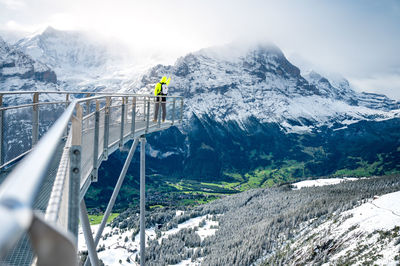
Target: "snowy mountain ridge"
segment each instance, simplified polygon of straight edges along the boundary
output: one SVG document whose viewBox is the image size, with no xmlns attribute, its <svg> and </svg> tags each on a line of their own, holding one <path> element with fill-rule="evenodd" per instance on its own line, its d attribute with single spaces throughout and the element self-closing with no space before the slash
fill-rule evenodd
<svg viewBox="0 0 400 266">
<path fill-rule="evenodd" d="M 74 73 L 83 72 L 87 75 L 93 72 L 105 65 L 111 57 L 105 47 L 95 46 L 89 38 L 78 32 L 59 31 L 49 26 L 46 30 L 39 34 L 35 34 L 22 39 L 15 44 L 19 48 L 34 59 L 45 63 L 55 70 L 60 77 L 66 77 L 70 72 Z"/>
<path fill-rule="evenodd" d="M 190 118 L 193 114 L 200 116 L 204 114 L 214 118 L 219 122 L 236 121 L 242 128 L 246 128 L 246 121 L 252 117 L 259 119 L 261 123 L 279 123 L 287 132 L 310 131 L 315 128 L 327 125 L 331 127 L 337 124 L 345 125 L 363 120 L 382 120 L 399 117 L 399 103 L 383 95 L 362 93 L 358 93 L 353 90 L 347 80 L 336 82 L 335 86 L 327 79 L 314 72 L 304 76 L 300 76 L 300 70 L 289 62 L 278 48 L 272 45 L 259 45 L 246 49 L 230 46 L 204 49 L 187 55 L 177 60 L 174 66 L 158 66 L 149 71 L 143 78 L 137 89 L 156 82 L 160 76 L 167 74 L 172 76 L 171 93 L 185 95 L 186 117 Z M 147 91 L 150 92 L 152 86 L 147 86 Z"/>
<path fill-rule="evenodd" d="M 151 66 L 145 65 L 141 65 L 128 48 L 114 41 L 95 36 L 88 32 L 72 31 L 62 31 L 49 27 L 42 32 L 38 32 L 24 38 L 15 43 L 15 47 L 17 47 L 36 60 L 49 66 L 56 72 L 59 79 L 63 81 L 62 85 L 64 90 L 111 91 L 118 91 L 123 88 L 130 87 L 144 71 L 144 68 L 148 69 Z"/>
<path fill-rule="evenodd" d="M 0 38 L 0 78 L 1 90 L 11 91 L 20 90 L 57 90 L 57 75 L 46 65 L 33 59 L 28 55 L 27 55 L 17 48 L 8 44 Z"/>
</svg>

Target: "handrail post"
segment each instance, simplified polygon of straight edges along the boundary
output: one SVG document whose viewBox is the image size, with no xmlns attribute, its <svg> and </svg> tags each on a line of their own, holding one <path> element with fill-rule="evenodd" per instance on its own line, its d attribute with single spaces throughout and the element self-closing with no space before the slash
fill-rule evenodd
<svg viewBox="0 0 400 266">
<path fill-rule="evenodd" d="M 99 109 L 100 111 L 100 105 L 98 100 L 96 100 L 95 122 L 94 133 L 94 137 L 93 156 L 93 165 L 92 178 L 92 182 L 97 182 L 98 178 L 98 154 L 99 146 L 98 148 L 99 138 L 99 126 L 100 114 Z"/>
<path fill-rule="evenodd" d="M 32 147 L 34 147 L 38 141 L 39 135 L 39 104 L 38 106 L 39 98 L 39 93 L 37 92 L 36 91 L 33 95 L 33 104 L 32 123 Z"/>
<path fill-rule="evenodd" d="M 175 115 L 175 111 L 176 99 L 174 96 L 173 101 L 172 116 L 172 125 L 174 125 Z"/>
<path fill-rule="evenodd" d="M 107 96 L 109 97 L 106 97 L 105 113 L 104 132 L 104 142 L 103 149 L 104 159 L 107 160 L 108 158 L 108 152 L 109 138 L 109 134 L 110 116 L 110 111 L 111 101 L 111 97 Z"/>
<path fill-rule="evenodd" d="M 143 96 L 143 121 L 146 121 L 146 97 Z"/>
<path fill-rule="evenodd" d="M 65 107 L 67 108 L 69 105 L 69 93 L 67 93 L 66 96 L 66 103 Z"/>
<path fill-rule="evenodd" d="M 158 111 L 157 116 L 158 120 L 157 123 L 157 127 L 160 128 L 161 124 L 161 117 L 162 101 L 162 97 L 157 98 L 159 99 L 155 98 L 158 100 L 160 100 L 155 104 L 158 104 Z"/>
<path fill-rule="evenodd" d="M 134 138 L 135 130 L 136 113 L 136 96 L 134 96 L 132 102 L 132 116 L 131 133 L 131 137 Z"/>
<path fill-rule="evenodd" d="M 66 94 L 66 100 L 65 98 L 66 103 L 65 104 L 65 109 L 67 109 L 70 103 L 69 98 L 69 93 Z M 65 136 L 68 136 L 68 125 L 65 129 Z"/>
<path fill-rule="evenodd" d="M 124 142 L 123 141 L 124 134 L 125 118 L 125 113 L 126 115 L 125 108 L 125 101 L 126 101 L 125 97 L 122 97 L 121 115 L 121 122 L 120 135 L 119 148 L 122 149 L 123 147 Z"/>
<path fill-rule="evenodd" d="M 147 134 L 149 126 L 150 114 L 150 100 L 148 97 L 148 100 L 145 100 L 145 106 L 147 102 L 147 111 L 146 120 L 147 118 L 146 125 L 146 129 L 145 131 Z"/>
<path fill-rule="evenodd" d="M 4 163 L 4 112 L 2 109 L 0 112 L 0 165 L 3 165 Z M 0 94 L 0 108 L 2 108 L 3 102 L 3 96 L 4 95 Z"/>
<path fill-rule="evenodd" d="M 90 112 L 90 100 L 89 100 L 87 101 L 86 102 L 86 113 L 84 114 L 88 115 Z M 87 98 L 88 98 L 92 95 L 89 93 L 88 93 L 84 96 Z"/>
<path fill-rule="evenodd" d="M 180 113 L 180 123 L 182 123 L 183 115 L 183 99 L 181 96 L 181 103 L 180 110 L 181 108 Z"/>
<path fill-rule="evenodd" d="M 81 174 L 81 155 L 82 133 L 82 121 L 83 111 L 81 105 L 77 103 L 76 108 L 76 116 L 72 116 L 72 138 L 70 151 L 69 186 L 69 193 L 68 216 L 68 229 L 77 239 L 78 233 L 79 206 L 79 197 Z"/>
</svg>

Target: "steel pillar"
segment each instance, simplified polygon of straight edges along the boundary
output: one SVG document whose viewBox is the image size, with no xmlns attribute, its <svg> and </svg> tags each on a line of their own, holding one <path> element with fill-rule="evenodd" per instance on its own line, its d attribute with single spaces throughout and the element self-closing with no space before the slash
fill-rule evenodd
<svg viewBox="0 0 400 266">
<path fill-rule="evenodd" d="M 162 102 L 162 98 L 159 98 L 159 100 L 161 101 L 157 102 L 158 106 L 158 111 L 157 116 L 158 120 L 157 123 L 157 127 L 160 128 L 161 124 L 161 116 Z"/>
<path fill-rule="evenodd" d="M 32 147 L 34 147 L 38 141 L 39 135 L 39 104 L 38 106 L 39 98 L 39 93 L 37 92 L 35 92 L 33 96 L 33 100 L 34 106 L 33 104 L 32 121 Z"/>
<path fill-rule="evenodd" d="M 175 115 L 175 109 L 176 103 L 176 99 L 174 96 L 173 101 L 172 116 L 172 125 L 174 125 Z"/>
<path fill-rule="evenodd" d="M 98 180 L 98 156 L 99 146 L 98 148 L 99 140 L 99 132 L 100 112 L 100 105 L 98 100 L 96 100 L 95 122 L 94 132 L 94 136 L 93 155 L 93 169 L 91 177 L 91 181 L 93 182 L 97 182 Z"/>
<path fill-rule="evenodd" d="M 131 133 L 131 137 L 134 138 L 135 130 L 136 113 L 136 97 L 133 97 L 132 104 L 132 116 Z"/>
<path fill-rule="evenodd" d="M 128 169 L 133 156 L 135 150 L 138 145 L 139 141 L 138 139 L 135 139 L 131 147 L 126 160 L 123 167 L 118 180 L 115 187 L 105 212 L 95 238 L 94 243 L 94 244 L 96 248 L 98 244 L 108 218 L 111 213 L 112 209 L 114 205 L 122 184 L 126 175 L 126 173 Z M 90 263 L 89 259 L 87 259 L 84 265 L 86 266 L 90 265 Z"/>
<path fill-rule="evenodd" d="M 91 114 L 90 113 L 90 101 L 88 101 L 90 100 L 86 101 L 86 111 L 85 115 Z M 92 94 L 88 93 L 84 96 L 87 98 L 89 98 L 91 95 Z"/>
<path fill-rule="evenodd" d="M 143 121 L 147 120 L 146 119 L 146 99 L 147 98 L 143 97 Z"/>
<path fill-rule="evenodd" d="M 122 97 L 121 115 L 121 121 L 120 134 L 120 138 L 119 145 L 120 151 L 123 147 L 124 130 L 125 124 L 125 120 L 126 108 L 125 97 Z"/>
<path fill-rule="evenodd" d="M 111 97 L 106 97 L 105 113 L 104 130 L 104 136 L 103 155 L 105 160 L 109 159 L 108 158 L 108 152 L 109 138 L 109 134 L 110 116 L 110 111 L 111 101 Z"/>
<path fill-rule="evenodd" d="M 147 102 L 147 112 L 146 117 L 147 119 L 146 124 L 146 128 L 145 132 L 147 133 L 148 132 L 150 117 L 150 98 Z M 146 106 L 146 102 L 145 100 L 145 104 Z"/>
<path fill-rule="evenodd" d="M 145 265 L 145 148 L 146 140 L 145 136 L 141 136 L 140 139 L 141 144 L 140 157 L 140 265 L 143 266 Z"/>
<path fill-rule="evenodd" d="M 182 123 L 183 115 L 183 98 L 181 98 L 181 102 L 180 107 L 181 111 L 180 109 L 180 123 Z"/>
<path fill-rule="evenodd" d="M 4 115 L 4 111 L 2 110 L 0 110 L 0 166 L 4 164 L 4 154 L 5 156 L 4 149 Z M 4 95 L 0 95 L 0 108 L 2 108 L 3 96 Z"/>
<path fill-rule="evenodd" d="M 72 117 L 72 138 L 70 151 L 69 184 L 69 193 L 68 216 L 68 230 L 76 237 L 76 241 L 75 245 L 77 245 L 78 228 L 79 208 L 79 197 L 81 174 L 81 155 L 82 133 L 82 107 L 78 104 L 76 107 L 76 116 Z"/>
<path fill-rule="evenodd" d="M 98 255 L 97 257 L 96 247 L 94 242 L 92 233 L 88 217 L 87 209 L 86 208 L 85 202 L 83 199 L 80 203 L 80 222 L 81 222 L 84 235 L 86 244 L 87 245 L 88 253 L 91 263 L 94 266 L 98 266 L 99 264 Z"/>
</svg>

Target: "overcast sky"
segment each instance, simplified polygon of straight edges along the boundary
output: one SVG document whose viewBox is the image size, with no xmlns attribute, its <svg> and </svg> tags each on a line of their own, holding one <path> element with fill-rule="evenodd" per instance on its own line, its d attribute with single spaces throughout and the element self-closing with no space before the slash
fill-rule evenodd
<svg viewBox="0 0 400 266">
<path fill-rule="evenodd" d="M 209 46 L 218 45 L 243 40 L 252 41 L 271 41 L 278 45 L 292 62 L 303 69 L 313 69 L 325 73 L 341 74 L 348 79 L 360 90 L 383 93 L 400 100 L 400 0 L 306 0 L 302 1 L 228 0 L 98 0 L 0 0 L 0 30 L 33 32 L 44 28 L 49 25 L 62 30 L 90 30 L 112 39 L 124 41 L 138 51 L 156 51 L 174 57 Z"/>
</svg>

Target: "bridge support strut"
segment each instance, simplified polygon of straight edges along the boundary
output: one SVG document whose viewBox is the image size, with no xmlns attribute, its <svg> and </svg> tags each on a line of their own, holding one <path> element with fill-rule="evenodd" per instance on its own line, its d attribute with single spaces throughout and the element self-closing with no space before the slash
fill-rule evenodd
<svg viewBox="0 0 400 266">
<path fill-rule="evenodd" d="M 86 244 L 88 251 L 88 255 L 93 266 L 98 266 L 99 264 L 98 255 L 97 257 L 96 247 L 94 242 L 87 211 L 86 206 L 84 199 L 80 202 L 80 220 L 81 222 L 84 235 Z"/>
<path fill-rule="evenodd" d="M 118 195 L 123 182 L 132 159 L 137 146 L 138 146 L 139 140 L 140 139 L 135 139 L 131 147 L 126 160 L 123 167 L 118 180 L 116 184 L 109 202 L 96 235 L 94 242 L 94 247 L 96 248 L 98 244 L 106 224 L 108 218 L 111 213 L 113 207 L 115 203 L 115 201 Z M 88 257 L 84 265 L 86 266 L 90 265 L 90 257 Z"/>
<path fill-rule="evenodd" d="M 145 265 L 145 149 L 146 139 L 144 135 L 140 137 L 141 146 L 140 155 L 140 265 L 143 266 Z"/>
</svg>

